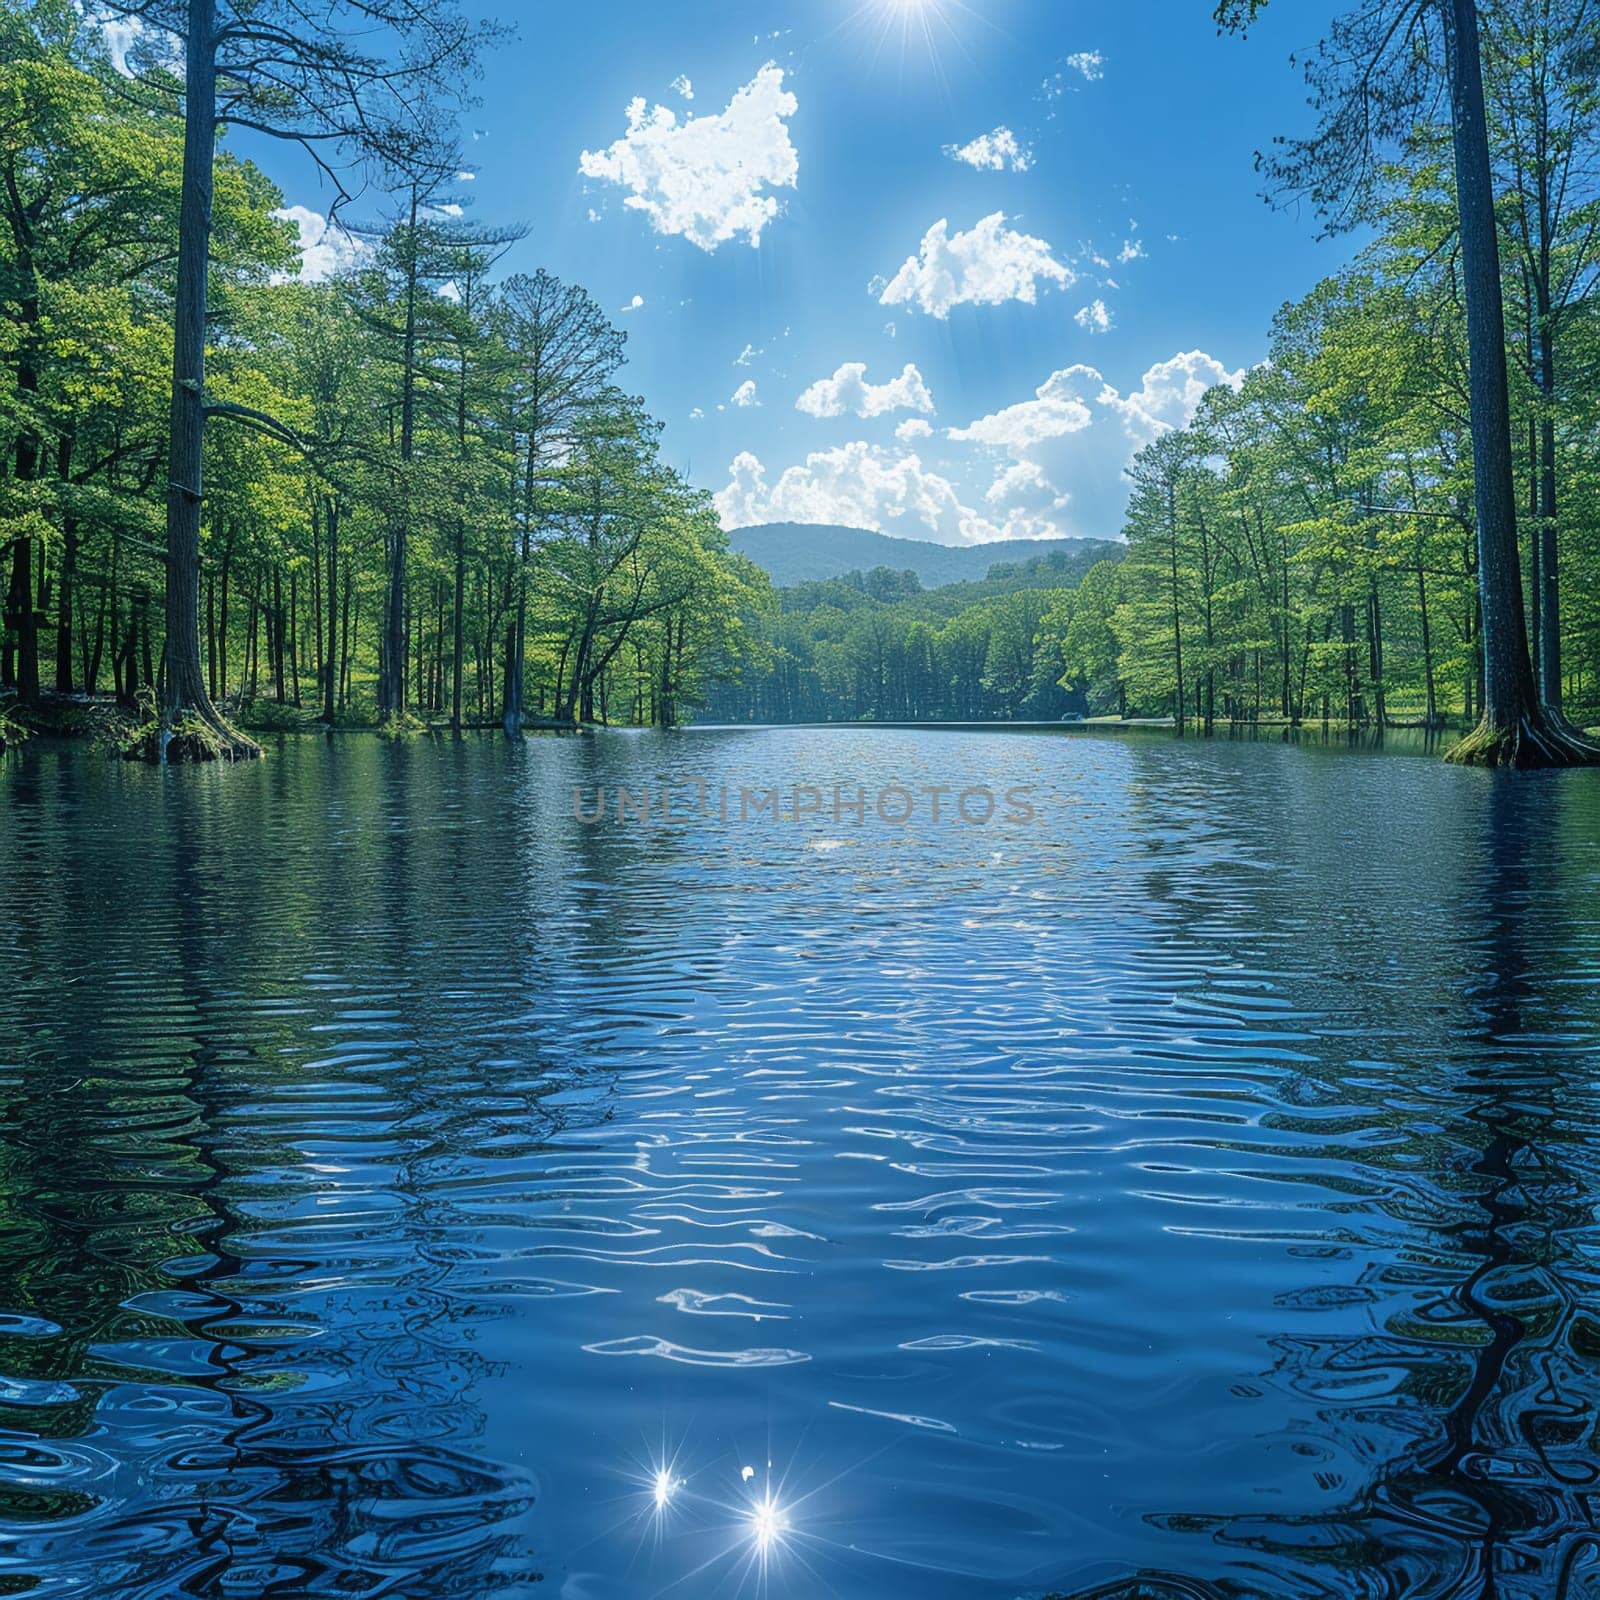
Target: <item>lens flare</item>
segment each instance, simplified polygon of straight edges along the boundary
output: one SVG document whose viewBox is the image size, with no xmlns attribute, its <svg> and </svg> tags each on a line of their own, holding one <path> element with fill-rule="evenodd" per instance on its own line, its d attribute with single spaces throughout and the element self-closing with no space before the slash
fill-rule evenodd
<svg viewBox="0 0 1600 1600">
<path fill-rule="evenodd" d="M 664 1509 L 672 1498 L 679 1484 L 668 1468 L 663 1467 L 656 1471 L 653 1482 L 652 1492 L 655 1505 L 658 1510 Z"/>
<path fill-rule="evenodd" d="M 774 1544 L 780 1541 L 787 1528 L 787 1517 L 769 1492 L 753 1506 L 750 1515 L 750 1530 L 758 1551 L 764 1556 L 770 1551 Z"/>
</svg>

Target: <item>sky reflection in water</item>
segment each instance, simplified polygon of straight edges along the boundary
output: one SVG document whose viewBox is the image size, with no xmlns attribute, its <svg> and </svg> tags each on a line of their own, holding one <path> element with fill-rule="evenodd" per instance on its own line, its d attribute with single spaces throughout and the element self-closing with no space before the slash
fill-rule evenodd
<svg viewBox="0 0 1600 1600">
<path fill-rule="evenodd" d="M 368 1595 L 830 1595 L 1002 1600 L 1021 1594 L 1116 1594 L 1141 1571 L 1153 1596 L 1578 1600 L 1598 1585 L 1596 1443 L 1600 790 L 1592 773 L 1505 778 L 1392 755 L 1103 738 L 796 730 L 384 748 L 369 740 L 288 743 L 252 770 L 164 775 L 38 748 L 0 770 L 0 1577 L 44 1596 Z M 581 828 L 569 815 L 573 784 L 792 781 L 1036 785 L 1038 827 Z"/>
</svg>

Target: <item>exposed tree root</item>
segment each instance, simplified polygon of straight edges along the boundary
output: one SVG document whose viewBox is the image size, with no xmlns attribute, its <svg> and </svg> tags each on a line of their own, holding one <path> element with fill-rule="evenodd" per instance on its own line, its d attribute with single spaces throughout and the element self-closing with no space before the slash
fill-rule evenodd
<svg viewBox="0 0 1600 1600">
<path fill-rule="evenodd" d="M 1558 715 L 1544 710 L 1536 716 L 1525 712 L 1514 724 L 1492 724 L 1486 719 L 1445 754 L 1445 760 L 1454 764 L 1512 768 L 1524 770 L 1595 765 L 1600 764 L 1600 744 L 1587 738 Z"/>
<path fill-rule="evenodd" d="M 230 761 L 262 757 L 262 747 L 236 729 L 202 696 L 199 704 L 170 707 L 159 713 L 147 698 L 148 717 L 119 743 L 123 758 L 157 764 L 199 763 L 220 759 Z"/>
</svg>

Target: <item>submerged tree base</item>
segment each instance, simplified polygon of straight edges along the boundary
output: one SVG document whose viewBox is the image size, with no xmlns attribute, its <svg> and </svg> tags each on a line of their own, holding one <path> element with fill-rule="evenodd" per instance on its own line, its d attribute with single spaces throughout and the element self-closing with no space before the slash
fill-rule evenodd
<svg viewBox="0 0 1600 1600">
<path fill-rule="evenodd" d="M 407 711 L 385 713 L 377 723 L 375 730 L 380 737 L 392 740 L 409 740 L 430 734 L 432 730 L 428 723 Z"/>
<path fill-rule="evenodd" d="M 123 736 L 118 748 L 124 759 L 155 764 L 199 763 L 217 760 L 235 761 L 263 756 L 262 748 L 227 722 L 209 703 L 202 707 L 185 707 L 162 717 L 148 698 L 144 700 L 148 718 Z"/>
<path fill-rule="evenodd" d="M 195 715 L 184 714 L 167 729 L 158 721 L 142 724 L 127 737 L 121 748 L 124 759 L 155 764 L 201 763 L 216 760 L 232 761 L 257 758 L 263 754 L 262 748 L 224 723 L 220 728 Z"/>
<path fill-rule="evenodd" d="M 1514 724 L 1491 723 L 1487 718 L 1446 753 L 1445 760 L 1453 764 L 1510 768 L 1525 770 L 1600 765 L 1600 744 L 1586 737 L 1557 714 L 1543 712 L 1536 716 L 1525 712 Z"/>
</svg>

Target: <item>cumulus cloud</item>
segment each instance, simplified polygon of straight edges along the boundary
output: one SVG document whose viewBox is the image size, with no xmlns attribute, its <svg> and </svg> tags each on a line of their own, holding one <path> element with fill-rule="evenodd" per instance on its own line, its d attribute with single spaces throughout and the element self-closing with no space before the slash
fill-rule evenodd
<svg viewBox="0 0 1600 1600">
<path fill-rule="evenodd" d="M 1230 370 L 1207 353 L 1195 349 L 1150 367 L 1143 376 L 1140 387 L 1124 397 L 1107 384 L 1099 397 L 1100 403 L 1119 413 L 1130 437 L 1139 444 L 1151 442 L 1165 432 L 1186 426 L 1193 418 L 1206 391 L 1223 384 L 1237 391 L 1243 385 L 1244 369 Z"/>
<path fill-rule="evenodd" d="M 919 370 L 913 363 L 907 363 L 898 377 L 882 384 L 872 384 L 866 381 L 866 363 L 851 362 L 840 365 L 831 377 L 817 380 L 804 390 L 795 404 L 798 410 L 819 418 L 838 417 L 848 412 L 863 418 L 874 417 L 902 409 L 931 414 L 935 409 L 931 395 Z"/>
<path fill-rule="evenodd" d="M 1146 253 L 1143 243 L 1136 239 L 1126 239 L 1117 257 L 1118 263 L 1125 264 L 1144 257 Z"/>
<path fill-rule="evenodd" d="M 1038 464 L 1024 461 L 1012 464 L 999 472 L 985 494 L 985 500 L 994 506 L 1029 503 L 1039 509 L 1053 509 L 1066 503 L 1058 490 L 1051 484 Z"/>
<path fill-rule="evenodd" d="M 951 144 L 944 146 L 944 154 L 949 158 L 981 170 L 1025 172 L 1034 164 L 1032 148 L 1021 143 L 1008 127 L 1001 125 L 963 145 Z"/>
<path fill-rule="evenodd" d="M 1113 325 L 1113 318 L 1102 299 L 1097 298 L 1077 312 L 1074 319 L 1079 326 L 1092 334 L 1101 334 L 1109 332 Z"/>
<path fill-rule="evenodd" d="M 301 257 L 300 281 L 310 283 L 321 282 L 358 264 L 368 250 L 367 245 L 335 222 L 331 224 L 325 216 L 300 204 L 272 211 L 274 219 L 294 223 L 299 234 L 298 245 Z"/>
<path fill-rule="evenodd" d="M 947 433 L 952 442 L 978 444 L 1005 460 L 983 498 L 986 514 L 1015 538 L 1074 532 L 1113 537 L 1127 496 L 1126 466 L 1134 452 L 1168 430 L 1190 423 L 1206 391 L 1219 383 L 1237 388 L 1244 377 L 1201 351 L 1190 351 L 1151 366 L 1128 395 L 1111 385 L 1095 367 L 1081 364 L 1057 370 L 1028 398 Z"/>
<path fill-rule="evenodd" d="M 1126 497 L 1125 465 L 1141 444 L 1191 420 L 1206 390 L 1219 383 L 1237 387 L 1244 377 L 1203 352 L 1192 350 L 1150 367 L 1131 391 L 1124 395 L 1093 366 L 1079 364 L 1053 372 L 1028 398 L 945 433 L 952 453 L 942 453 L 937 471 L 924 462 L 915 445 L 935 432 L 923 416 L 902 419 L 893 445 L 877 446 L 860 440 L 809 454 L 798 464 L 771 473 L 757 455 L 745 451 L 731 463 L 728 481 L 714 499 L 726 528 L 773 521 L 838 524 L 920 536 L 953 545 L 1083 534 L 1114 537 Z M 964 455 L 955 446 L 977 447 Z"/>
<path fill-rule="evenodd" d="M 1066 57 L 1065 64 L 1067 68 L 1079 74 L 1087 81 L 1098 81 L 1104 77 L 1105 57 L 1099 50 L 1077 52 Z"/>
<path fill-rule="evenodd" d="M 726 529 L 771 521 L 845 525 L 877 531 L 914 526 L 942 544 L 978 543 L 991 534 L 986 523 L 963 506 L 952 482 L 925 468 L 915 452 L 902 453 L 856 441 L 806 456 L 804 464 L 789 467 L 772 483 L 761 460 L 749 452 L 741 452 L 730 466 L 730 481 L 713 499 Z"/>
<path fill-rule="evenodd" d="M 643 308 L 644 302 L 642 295 L 634 294 L 629 301 L 619 309 L 620 315 Z"/>
<path fill-rule="evenodd" d="M 679 74 L 672 82 L 670 86 L 672 90 L 685 100 L 691 101 L 695 98 L 691 80 L 684 74 Z"/>
<path fill-rule="evenodd" d="M 756 350 L 751 343 L 746 343 L 740 353 L 735 359 L 733 365 L 738 366 L 750 366 L 755 359 L 765 354 L 764 350 Z"/>
<path fill-rule="evenodd" d="M 857 441 L 808 455 L 802 465 L 787 467 L 773 483 L 758 456 L 742 451 L 730 465 L 728 483 L 713 499 L 725 529 L 773 521 L 840 525 L 911 534 L 949 545 L 973 545 L 1007 539 L 1059 536 L 1063 530 L 1057 518 L 1069 500 L 1032 466 L 1002 471 L 988 490 L 983 511 L 966 505 L 952 480 L 926 467 L 915 451 L 896 451 Z"/>
<path fill-rule="evenodd" d="M 799 160 L 785 120 L 797 110 L 796 96 L 784 88 L 784 71 L 770 62 L 733 96 L 723 112 L 680 119 L 674 111 L 660 104 L 648 110 L 642 97 L 628 105 L 628 133 L 603 150 L 581 152 L 580 170 L 585 176 L 618 184 L 629 191 L 624 205 L 645 212 L 657 233 L 682 236 L 706 252 L 740 238 L 757 247 L 763 230 L 779 213 L 780 201 L 765 190 L 796 186 Z"/>
<path fill-rule="evenodd" d="M 134 79 L 155 68 L 182 77 L 185 70 L 185 58 L 181 42 L 166 30 L 149 25 L 137 16 L 121 16 L 95 9 L 92 4 L 79 7 L 85 20 L 100 33 L 113 69 L 121 76 Z"/>
<path fill-rule="evenodd" d="M 1005 227 L 1003 212 L 994 212 L 965 233 L 950 234 L 947 219 L 940 220 L 926 232 L 917 255 L 909 257 L 880 293 L 880 303 L 918 309 L 944 320 L 954 306 L 964 304 L 994 305 L 1013 300 L 1035 304 L 1040 281 L 1068 288 L 1077 280 L 1071 269 L 1055 259 L 1046 241 Z"/>
<path fill-rule="evenodd" d="M 730 399 L 730 403 L 739 408 L 747 408 L 758 406 L 760 402 L 757 397 L 757 387 L 754 379 L 746 379 L 734 392 Z"/>
<path fill-rule="evenodd" d="M 1100 373 L 1092 367 L 1077 365 L 1055 372 L 1036 391 L 1033 399 L 1019 402 L 974 421 L 966 427 L 948 430 L 950 440 L 975 442 L 1019 456 L 1043 441 L 1082 431 L 1091 425 L 1095 416 L 1085 395 L 1104 383 Z"/>
</svg>

